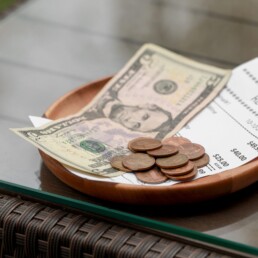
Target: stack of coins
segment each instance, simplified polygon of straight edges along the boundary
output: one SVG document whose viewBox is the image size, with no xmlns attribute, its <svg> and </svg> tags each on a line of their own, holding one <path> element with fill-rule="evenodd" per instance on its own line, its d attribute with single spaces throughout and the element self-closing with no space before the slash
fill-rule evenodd
<svg viewBox="0 0 258 258">
<path fill-rule="evenodd" d="M 138 180 L 139 180 L 145 183 L 160 183 L 165 182 L 168 178 L 177 181 L 187 181 L 193 179 L 197 173 L 197 168 L 201 168 L 209 163 L 209 157 L 205 152 L 204 147 L 199 144 L 193 143 L 189 140 L 183 137 L 177 137 L 173 136 L 164 140 L 162 142 L 156 139 L 144 137 L 139 137 L 128 142 L 128 149 L 132 151 L 133 153 L 129 155 L 112 157 L 111 162 L 111 166 L 121 171 L 128 172 L 134 172 Z"/>
</svg>

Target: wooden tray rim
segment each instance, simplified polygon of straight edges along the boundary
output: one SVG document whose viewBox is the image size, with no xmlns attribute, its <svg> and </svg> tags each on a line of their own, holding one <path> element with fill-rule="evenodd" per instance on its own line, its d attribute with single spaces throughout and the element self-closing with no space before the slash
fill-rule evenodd
<svg viewBox="0 0 258 258">
<path fill-rule="evenodd" d="M 43 161 L 53 174 L 66 184 L 82 192 L 98 198 L 116 202 L 123 202 L 135 204 L 171 204 L 189 202 L 202 201 L 232 193 L 241 189 L 257 181 L 258 181 L 258 158 L 240 167 L 232 169 L 213 175 L 205 177 L 189 182 L 176 184 L 169 186 L 159 186 L 143 185 L 143 186 L 109 182 L 105 182 L 90 180 L 77 176 L 66 169 L 60 163 L 41 151 L 40 151 Z M 83 93 L 94 90 L 95 94 L 99 91 L 94 89 L 94 87 L 100 88 L 112 77 L 107 77 L 81 86 L 71 91 L 57 99 L 46 111 L 44 115 L 47 118 L 53 119 L 58 108 L 69 99 L 73 99 L 76 95 L 78 96 Z M 177 198 L 177 200 L 161 199 L 160 195 L 164 198 L 168 198 L 172 196 Z"/>
</svg>

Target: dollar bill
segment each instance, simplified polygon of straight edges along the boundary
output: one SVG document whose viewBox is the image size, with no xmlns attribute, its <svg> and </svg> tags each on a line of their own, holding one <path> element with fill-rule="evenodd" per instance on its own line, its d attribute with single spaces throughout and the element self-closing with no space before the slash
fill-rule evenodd
<svg viewBox="0 0 258 258">
<path fill-rule="evenodd" d="M 130 139 L 140 136 L 149 136 L 161 139 L 174 134 L 213 99 L 227 83 L 230 75 L 230 71 L 202 64 L 176 54 L 152 44 L 146 44 L 138 51 L 119 73 L 110 80 L 91 103 L 86 106 L 78 113 L 72 116 L 52 122 L 39 128 L 29 128 L 11 129 L 16 133 L 52 157 L 66 165 L 92 174 L 104 176 L 116 176 L 122 173 L 115 170 L 110 167 L 109 161 L 113 156 L 127 153 L 126 145 Z"/>
</svg>

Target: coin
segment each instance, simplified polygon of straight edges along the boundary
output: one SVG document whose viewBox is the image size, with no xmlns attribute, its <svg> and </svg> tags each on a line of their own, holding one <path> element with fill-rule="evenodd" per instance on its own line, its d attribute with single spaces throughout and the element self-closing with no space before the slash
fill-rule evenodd
<svg viewBox="0 0 258 258">
<path fill-rule="evenodd" d="M 173 136 L 168 138 L 167 138 L 162 141 L 162 144 L 169 144 L 178 146 L 183 144 L 186 143 L 190 143 L 192 142 L 188 139 L 184 137 L 181 137 Z"/>
<path fill-rule="evenodd" d="M 127 168 L 132 170 L 133 171 L 140 171 L 149 169 L 155 165 L 155 159 L 147 154 L 141 153 L 134 153 L 125 157 L 122 161 L 123 165 Z"/>
<path fill-rule="evenodd" d="M 131 172 L 131 170 L 125 167 L 124 166 L 122 162 L 122 161 L 126 156 L 124 155 L 120 155 L 122 156 L 117 156 L 113 157 L 110 161 L 110 163 L 112 167 L 121 171 L 127 172 Z"/>
<path fill-rule="evenodd" d="M 129 144 L 128 144 L 133 151 L 144 151 L 153 150 L 161 147 L 162 145 L 160 141 L 156 139 L 144 137 L 140 137 L 135 139 L 134 139 L 129 142 Z"/>
<path fill-rule="evenodd" d="M 189 173 L 185 175 L 179 176 L 171 176 L 167 175 L 167 177 L 173 180 L 178 181 L 187 181 L 192 179 L 196 176 L 197 172 L 197 168 L 198 167 L 194 166 L 193 170 Z"/>
<path fill-rule="evenodd" d="M 161 172 L 157 167 L 155 167 L 147 171 L 141 172 L 135 172 L 135 174 L 138 180 L 143 181 L 141 182 L 152 184 L 165 182 L 168 178 L 162 173 Z"/>
<path fill-rule="evenodd" d="M 131 145 L 134 141 L 135 143 L 135 140 L 144 139 L 146 139 L 146 137 L 139 137 L 134 139 L 133 139 L 129 141 L 127 147 L 128 145 L 128 149 L 133 152 L 134 152 L 136 151 L 132 149 Z"/>
<path fill-rule="evenodd" d="M 204 147 L 199 144 L 193 143 L 187 143 L 180 145 L 179 148 L 180 153 L 185 154 L 190 160 L 194 160 L 199 158 L 203 156 L 205 152 L 205 151 Z"/>
<path fill-rule="evenodd" d="M 194 160 L 193 161 L 195 164 L 197 168 L 201 168 L 209 164 L 210 159 L 208 154 L 205 153 L 201 158 Z"/>
<path fill-rule="evenodd" d="M 172 155 L 177 153 L 178 151 L 178 147 L 174 145 L 163 145 L 159 148 L 154 150 L 147 151 L 148 154 L 155 157 L 164 157 Z"/>
<path fill-rule="evenodd" d="M 128 146 L 128 148 L 131 152 L 135 152 L 131 147 L 129 142 L 127 148 Z"/>
<path fill-rule="evenodd" d="M 177 154 L 172 156 L 164 158 L 160 158 L 156 159 L 156 163 L 159 167 L 164 168 L 175 168 L 180 167 L 184 165 L 188 162 L 188 157 L 186 155 L 182 154 Z"/>
<path fill-rule="evenodd" d="M 172 169 L 167 169 L 161 168 L 161 171 L 167 175 L 170 176 L 179 176 L 184 175 L 188 173 L 193 170 L 193 169 L 195 165 L 195 163 L 191 161 L 190 160 L 187 164 L 181 167 Z"/>
</svg>

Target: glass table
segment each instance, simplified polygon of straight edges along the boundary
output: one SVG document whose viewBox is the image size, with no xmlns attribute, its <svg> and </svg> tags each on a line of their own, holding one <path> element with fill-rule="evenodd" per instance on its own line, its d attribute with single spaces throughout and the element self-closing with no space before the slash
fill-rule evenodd
<svg viewBox="0 0 258 258">
<path fill-rule="evenodd" d="M 258 5 L 250 1 L 229 1 L 225 2 L 211 1 L 148 1 L 121 1 L 111 0 L 107 2 L 77 0 L 73 3 L 55 0 L 52 7 L 53 2 L 42 0 L 34 1 L 30 0 L 0 21 L 0 126 L 1 144 L 0 167 L 0 188 L 2 193 L 35 201 L 82 212 L 88 212 L 125 223 L 136 225 L 142 229 L 152 229 L 155 235 L 161 232 L 178 236 L 233 250 L 247 256 L 258 256 L 258 182 L 236 193 L 220 198 L 204 202 L 184 205 L 152 207 L 110 203 L 82 194 L 59 181 L 43 164 L 37 150 L 10 132 L 9 128 L 29 126 L 28 115 L 42 115 L 49 105 L 67 92 L 85 83 L 117 72 L 141 45 L 146 42 L 152 42 L 202 62 L 226 68 L 231 68 L 258 55 L 257 45 L 258 35 L 256 10 Z"/>
</svg>

